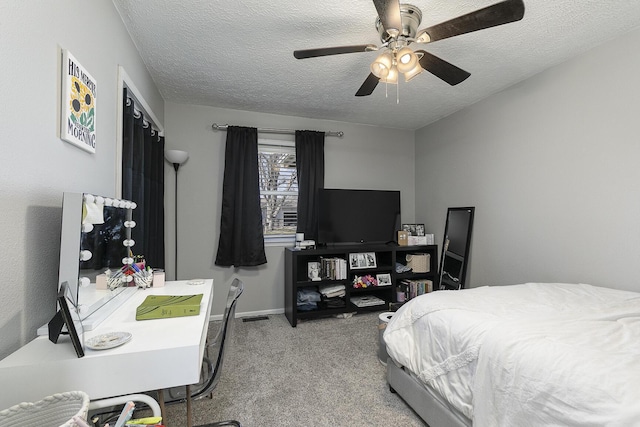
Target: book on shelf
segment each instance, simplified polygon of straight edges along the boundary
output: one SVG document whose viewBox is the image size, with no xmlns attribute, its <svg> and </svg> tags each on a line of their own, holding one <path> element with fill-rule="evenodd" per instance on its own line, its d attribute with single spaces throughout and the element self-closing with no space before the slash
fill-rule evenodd
<svg viewBox="0 0 640 427">
<path fill-rule="evenodd" d="M 380 305 L 384 305 L 385 301 L 379 298 L 372 295 L 365 295 L 363 296 L 357 296 L 351 297 L 350 302 L 358 307 L 367 307 Z"/>
<path fill-rule="evenodd" d="M 347 277 L 347 264 L 346 259 L 335 257 L 328 258 L 320 257 L 321 273 L 321 277 L 326 280 L 345 280 Z"/>
<path fill-rule="evenodd" d="M 136 308 L 136 320 L 145 320 L 165 318 L 181 317 L 198 315 L 200 312 L 200 305 L 204 294 L 195 294 L 193 295 L 179 295 L 175 296 L 167 295 L 150 295 Z"/>
<path fill-rule="evenodd" d="M 433 281 L 429 280 L 414 280 L 406 279 L 401 282 L 405 290 L 406 296 L 410 299 L 423 294 L 433 292 Z"/>
</svg>

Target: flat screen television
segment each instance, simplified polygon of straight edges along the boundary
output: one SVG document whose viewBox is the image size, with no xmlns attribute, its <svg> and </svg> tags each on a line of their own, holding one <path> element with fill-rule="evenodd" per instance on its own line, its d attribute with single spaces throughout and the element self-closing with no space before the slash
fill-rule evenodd
<svg viewBox="0 0 640 427">
<path fill-rule="evenodd" d="M 319 193 L 318 232 L 318 245 L 365 243 L 384 243 L 395 241 L 397 232 L 400 228 L 400 191 L 380 190 L 322 189 Z"/>
</svg>

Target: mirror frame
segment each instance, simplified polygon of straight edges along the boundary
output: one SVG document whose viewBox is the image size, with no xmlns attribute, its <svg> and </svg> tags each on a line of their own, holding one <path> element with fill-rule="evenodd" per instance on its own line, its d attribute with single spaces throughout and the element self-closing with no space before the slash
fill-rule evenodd
<svg viewBox="0 0 640 427">
<path fill-rule="evenodd" d="M 475 207 L 451 207 L 447 209 L 447 214 L 440 261 L 439 282 L 439 290 L 455 290 L 464 289 L 466 284 L 467 268 L 468 268 L 472 233 L 474 219 Z M 467 228 L 464 239 L 464 254 L 459 254 L 449 251 L 449 246 L 451 230 L 451 223 L 450 221 L 451 215 L 458 212 L 468 212 L 469 216 L 468 219 Z M 456 268 L 458 274 L 455 276 L 448 275 L 453 279 L 448 283 L 443 279 L 447 262 L 457 264 Z M 449 283 L 457 280 L 458 286 L 456 287 Z"/>
<path fill-rule="evenodd" d="M 81 290 L 80 282 L 81 276 L 79 255 L 81 250 L 83 207 L 85 203 L 85 196 L 89 193 L 78 193 L 64 192 L 63 200 L 58 287 L 58 291 L 64 282 L 68 283 L 69 291 L 79 311 L 79 316 L 82 321 L 84 330 L 91 330 L 105 318 L 113 309 L 105 309 L 108 304 L 116 309 L 120 303 L 134 293 L 136 288 L 123 286 L 112 290 L 105 290 L 103 295 L 87 303 L 80 296 Z M 126 219 L 131 220 L 131 208 L 117 207 L 127 210 Z M 130 238 L 130 229 L 127 227 L 127 238 Z"/>
</svg>

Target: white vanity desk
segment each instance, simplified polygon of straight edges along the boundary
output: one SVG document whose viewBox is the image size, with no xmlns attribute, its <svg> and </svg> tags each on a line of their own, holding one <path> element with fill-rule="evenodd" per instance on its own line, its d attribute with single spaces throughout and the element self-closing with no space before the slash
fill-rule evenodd
<svg viewBox="0 0 640 427">
<path fill-rule="evenodd" d="M 132 339 L 120 347 L 97 351 L 86 348 L 84 358 L 78 358 L 68 336 L 61 336 L 57 345 L 44 336 L 38 337 L 0 362 L 0 382 L 3 390 L 0 394 L 0 410 L 24 401 L 36 401 L 53 394 L 68 391 L 78 390 L 86 392 L 92 401 L 99 399 L 198 383 L 212 304 L 213 280 L 208 278 L 203 285 L 190 285 L 185 281 L 167 282 L 165 287 L 139 290 L 93 330 L 85 333 L 85 339 L 109 332 L 131 332 Z M 149 295 L 187 295 L 203 293 L 203 297 L 199 316 L 195 316 L 139 321 L 135 320 L 136 308 Z"/>
</svg>

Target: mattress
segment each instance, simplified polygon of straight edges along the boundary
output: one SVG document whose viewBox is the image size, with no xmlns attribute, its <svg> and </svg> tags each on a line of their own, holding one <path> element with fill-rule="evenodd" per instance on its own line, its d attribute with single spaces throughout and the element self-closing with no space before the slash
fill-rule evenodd
<svg viewBox="0 0 640 427">
<path fill-rule="evenodd" d="M 594 425 L 612 424 L 624 426 L 624 420 L 640 420 L 640 367 L 633 363 L 640 355 L 640 294 L 581 284 L 529 283 L 520 285 L 473 288 L 459 291 L 440 291 L 420 296 L 403 305 L 388 323 L 384 335 L 388 353 L 394 362 L 411 371 L 415 376 L 435 390 L 451 405 L 478 425 L 513 425 L 549 423 L 559 425 L 588 425 L 590 419 L 597 421 Z"/>
</svg>

